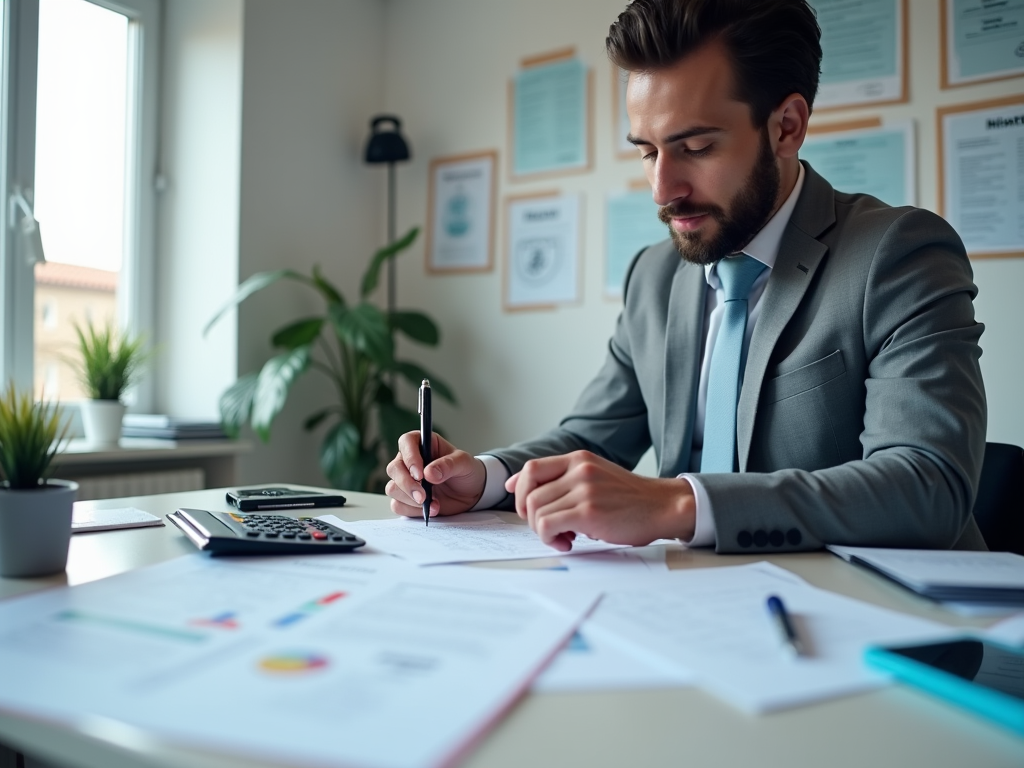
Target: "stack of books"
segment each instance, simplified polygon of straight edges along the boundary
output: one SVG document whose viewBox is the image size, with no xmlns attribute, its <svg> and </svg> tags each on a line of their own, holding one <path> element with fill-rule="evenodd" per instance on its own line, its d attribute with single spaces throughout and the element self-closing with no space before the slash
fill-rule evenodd
<svg viewBox="0 0 1024 768">
<path fill-rule="evenodd" d="M 122 433 L 123 437 L 169 439 L 176 440 L 211 439 L 225 439 L 226 435 L 219 422 L 203 421 L 177 418 L 160 414 L 125 414 L 123 422 Z"/>
</svg>

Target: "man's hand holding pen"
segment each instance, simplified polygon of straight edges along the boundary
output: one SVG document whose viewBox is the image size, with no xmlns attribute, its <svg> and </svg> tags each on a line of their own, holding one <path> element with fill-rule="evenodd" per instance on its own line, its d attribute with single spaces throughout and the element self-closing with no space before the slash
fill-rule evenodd
<svg viewBox="0 0 1024 768">
<path fill-rule="evenodd" d="M 471 508 L 479 499 L 483 492 L 486 474 L 483 464 L 473 456 L 456 448 L 436 433 L 432 434 L 431 451 L 432 460 L 426 467 L 420 455 L 420 432 L 414 431 L 403 434 L 399 440 L 399 452 L 386 468 L 390 479 L 384 492 L 391 498 L 391 510 L 397 514 L 418 518 L 422 513 L 422 504 L 425 499 L 425 493 L 421 484 L 424 479 L 433 485 L 430 516 L 457 514 Z"/>
<path fill-rule="evenodd" d="M 643 545 L 659 538 L 692 538 L 695 518 L 695 502 L 689 481 L 672 478 L 651 478 L 637 475 L 584 450 L 564 455 L 532 460 L 506 482 L 506 490 L 516 496 L 516 510 L 548 545 L 567 552 L 577 532 L 612 543 Z M 456 514 L 471 509 L 483 494 L 487 475 L 483 462 L 434 434 L 431 454 L 435 459 L 425 467 L 420 455 L 420 432 L 408 432 L 399 439 L 399 452 L 386 468 L 390 479 L 385 492 L 391 499 L 392 512 L 409 517 L 419 517 L 425 496 L 421 483 L 424 478 L 434 487 L 430 516 Z"/>
</svg>

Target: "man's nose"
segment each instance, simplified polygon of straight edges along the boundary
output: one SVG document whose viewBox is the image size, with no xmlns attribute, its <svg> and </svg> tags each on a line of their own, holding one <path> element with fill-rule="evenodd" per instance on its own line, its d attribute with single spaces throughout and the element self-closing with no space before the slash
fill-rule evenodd
<svg viewBox="0 0 1024 768">
<path fill-rule="evenodd" d="M 692 186 L 679 167 L 667 161 L 663 161 L 659 157 L 653 166 L 649 179 L 651 184 L 653 198 L 656 204 L 660 206 L 668 205 L 674 201 L 688 198 L 693 192 Z"/>
</svg>

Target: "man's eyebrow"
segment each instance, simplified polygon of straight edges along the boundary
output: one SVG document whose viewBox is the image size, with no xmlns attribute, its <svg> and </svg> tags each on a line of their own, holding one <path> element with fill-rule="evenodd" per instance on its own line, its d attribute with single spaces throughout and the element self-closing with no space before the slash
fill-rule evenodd
<svg viewBox="0 0 1024 768">
<path fill-rule="evenodd" d="M 722 132 L 724 129 L 716 127 L 706 126 L 697 126 L 676 133 L 669 136 L 664 139 L 663 143 L 667 144 L 687 139 L 712 133 Z M 631 133 L 626 136 L 626 140 L 633 145 L 652 145 L 653 141 L 632 135 Z"/>
</svg>

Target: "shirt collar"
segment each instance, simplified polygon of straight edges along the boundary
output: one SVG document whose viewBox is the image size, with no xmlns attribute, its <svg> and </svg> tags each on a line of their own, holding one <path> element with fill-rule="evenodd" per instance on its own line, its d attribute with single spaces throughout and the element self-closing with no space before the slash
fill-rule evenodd
<svg viewBox="0 0 1024 768">
<path fill-rule="evenodd" d="M 765 264 L 769 269 L 773 268 L 777 257 L 782 237 L 794 210 L 804 182 L 805 174 L 802 163 L 798 163 L 798 177 L 791 192 L 784 203 L 772 217 L 747 245 L 742 252 Z M 707 281 L 716 290 L 718 286 L 717 274 L 713 274 L 714 264 L 705 265 L 705 273 Z"/>
</svg>

